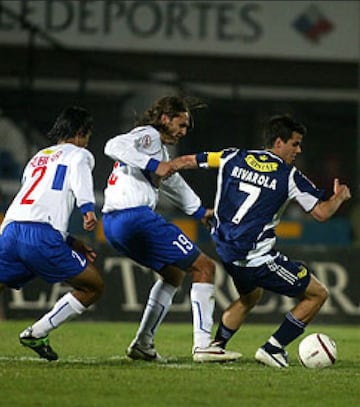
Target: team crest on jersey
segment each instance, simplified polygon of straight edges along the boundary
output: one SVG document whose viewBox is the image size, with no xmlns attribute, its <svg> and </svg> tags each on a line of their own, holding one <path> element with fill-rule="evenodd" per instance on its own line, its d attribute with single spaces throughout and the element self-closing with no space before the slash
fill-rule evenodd
<svg viewBox="0 0 360 407">
<path fill-rule="evenodd" d="M 142 146 L 145 148 L 149 147 L 151 143 L 151 139 L 150 135 L 146 134 L 142 139 Z"/>
<path fill-rule="evenodd" d="M 45 149 L 41 151 L 42 154 L 49 155 L 53 154 L 55 151 L 56 150 L 49 149 Z"/>
<path fill-rule="evenodd" d="M 248 154 L 245 158 L 247 165 L 257 171 L 262 172 L 272 172 L 277 170 L 278 168 L 278 163 L 274 162 L 263 162 L 268 159 L 266 155 L 259 156 L 259 160 L 252 154 Z M 260 160 L 264 161 L 262 162 L 258 161 Z"/>
</svg>

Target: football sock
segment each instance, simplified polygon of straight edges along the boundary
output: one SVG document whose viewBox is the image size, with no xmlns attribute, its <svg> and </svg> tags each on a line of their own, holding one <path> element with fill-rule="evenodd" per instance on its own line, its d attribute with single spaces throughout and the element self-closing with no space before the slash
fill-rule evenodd
<svg viewBox="0 0 360 407">
<path fill-rule="evenodd" d="M 220 344 L 218 345 L 224 349 L 226 348 L 227 343 L 231 338 L 237 331 L 237 329 L 235 330 L 228 328 L 224 325 L 222 321 L 219 324 L 214 340 Z"/>
<path fill-rule="evenodd" d="M 172 303 L 173 298 L 177 290 L 177 288 L 159 279 L 153 286 L 150 292 L 149 296 L 135 340 L 143 344 L 153 344 L 153 339 L 159 326 L 166 315 Z"/>
<path fill-rule="evenodd" d="M 283 322 L 278 329 L 271 337 L 276 340 L 276 342 L 270 339 L 269 341 L 272 345 L 276 346 L 280 346 L 285 347 L 304 332 L 306 325 L 305 323 L 301 321 L 294 317 L 294 315 L 290 312 L 288 312 L 285 317 Z"/>
<path fill-rule="evenodd" d="M 57 301 L 52 309 L 39 320 L 32 325 L 32 333 L 34 337 L 43 337 L 47 335 L 50 331 L 56 328 L 64 322 L 69 319 L 75 316 L 82 314 L 87 308 L 79 302 L 71 293 L 67 293 Z"/>
<path fill-rule="evenodd" d="M 193 334 L 194 348 L 205 348 L 209 346 L 211 341 L 211 335 L 213 324 L 213 314 L 215 305 L 214 292 L 214 284 L 206 283 L 193 283 L 190 294 L 193 317 Z"/>
</svg>

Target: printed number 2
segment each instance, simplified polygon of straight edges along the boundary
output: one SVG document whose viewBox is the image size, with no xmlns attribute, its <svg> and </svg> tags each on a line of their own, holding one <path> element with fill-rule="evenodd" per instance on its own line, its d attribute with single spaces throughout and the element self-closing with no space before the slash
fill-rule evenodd
<svg viewBox="0 0 360 407">
<path fill-rule="evenodd" d="M 35 178 L 34 181 L 21 200 L 21 204 L 33 204 L 34 200 L 34 199 L 29 198 L 31 193 L 32 193 L 41 180 L 44 176 L 47 168 L 46 166 L 42 166 L 40 167 L 36 167 L 32 173 L 32 178 L 36 177 Z"/>
<path fill-rule="evenodd" d="M 193 244 L 187 237 L 182 234 L 180 234 L 177 238 L 177 240 L 173 241 L 173 245 L 177 246 L 184 254 L 186 254 L 193 248 Z"/>
<path fill-rule="evenodd" d="M 239 224 L 241 220 L 245 215 L 254 203 L 255 203 L 259 196 L 261 191 L 261 188 L 253 185 L 242 182 L 240 182 L 239 185 L 239 190 L 248 194 L 244 201 L 237 211 L 235 215 L 232 219 L 232 223 Z"/>
</svg>

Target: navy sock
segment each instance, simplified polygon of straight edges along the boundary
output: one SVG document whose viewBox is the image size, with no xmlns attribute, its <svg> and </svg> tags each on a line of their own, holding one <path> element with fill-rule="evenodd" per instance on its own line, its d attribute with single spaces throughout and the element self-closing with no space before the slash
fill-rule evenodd
<svg viewBox="0 0 360 407">
<path fill-rule="evenodd" d="M 225 349 L 227 343 L 231 338 L 237 331 L 237 329 L 235 330 L 228 328 L 224 325 L 222 321 L 219 324 L 214 340 L 219 343 L 219 346 Z"/>
<path fill-rule="evenodd" d="M 278 329 L 272 336 L 284 347 L 286 346 L 304 332 L 306 325 L 305 323 L 295 318 L 291 312 L 288 312 L 285 317 L 283 322 Z"/>
</svg>

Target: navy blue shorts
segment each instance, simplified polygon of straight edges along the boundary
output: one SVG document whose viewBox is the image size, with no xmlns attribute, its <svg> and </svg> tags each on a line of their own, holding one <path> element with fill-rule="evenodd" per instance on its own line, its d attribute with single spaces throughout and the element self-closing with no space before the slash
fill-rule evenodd
<svg viewBox="0 0 360 407">
<path fill-rule="evenodd" d="M 224 263 L 225 269 L 232 278 L 239 294 L 245 295 L 252 291 L 257 287 L 261 287 L 266 290 L 290 297 L 296 297 L 300 294 L 305 291 L 310 281 L 311 274 L 309 269 L 301 262 L 289 260 L 286 256 L 280 254 L 275 258 L 258 267 L 243 267 L 237 266 L 231 263 Z"/>
<path fill-rule="evenodd" d="M 50 283 L 62 282 L 81 273 L 87 266 L 87 260 L 84 255 L 73 250 L 64 240 L 59 231 L 53 229 L 51 225 L 43 223 L 23 222 L 11 222 L 4 230 L 0 238 L 0 282 L 5 284 L 9 287 L 18 289 L 35 277 L 39 277 Z"/>
<path fill-rule="evenodd" d="M 168 265 L 175 265 L 184 270 L 190 267 L 200 254 L 198 247 L 175 225 L 168 222 L 162 217 L 146 206 L 127 209 L 104 214 L 103 219 L 104 234 L 108 242 L 120 253 L 132 259 L 142 265 L 158 271 Z"/>
</svg>

